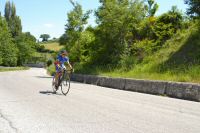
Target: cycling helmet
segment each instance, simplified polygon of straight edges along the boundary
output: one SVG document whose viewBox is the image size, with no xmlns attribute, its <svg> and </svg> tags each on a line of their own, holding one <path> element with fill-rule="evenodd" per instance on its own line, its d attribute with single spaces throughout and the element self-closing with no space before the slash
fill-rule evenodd
<svg viewBox="0 0 200 133">
<path fill-rule="evenodd" d="M 65 50 L 61 50 L 60 54 L 62 54 L 67 55 L 67 51 Z"/>
</svg>

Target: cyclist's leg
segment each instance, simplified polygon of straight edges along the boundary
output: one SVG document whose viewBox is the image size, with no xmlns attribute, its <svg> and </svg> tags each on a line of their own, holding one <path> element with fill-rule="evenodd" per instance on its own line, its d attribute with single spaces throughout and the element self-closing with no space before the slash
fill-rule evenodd
<svg viewBox="0 0 200 133">
<path fill-rule="evenodd" d="M 55 85 L 57 86 L 58 85 L 58 81 L 60 70 L 57 65 L 56 67 L 55 80 Z"/>
</svg>

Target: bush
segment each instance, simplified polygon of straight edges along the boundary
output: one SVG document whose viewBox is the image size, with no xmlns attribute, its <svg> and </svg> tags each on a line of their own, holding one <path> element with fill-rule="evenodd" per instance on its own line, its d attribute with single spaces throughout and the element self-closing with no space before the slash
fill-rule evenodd
<svg viewBox="0 0 200 133">
<path fill-rule="evenodd" d="M 40 52 L 44 52 L 45 50 L 45 49 L 44 45 L 39 45 L 38 43 L 37 47 L 37 51 Z"/>
<path fill-rule="evenodd" d="M 55 66 L 53 64 L 51 65 L 47 68 L 48 73 L 53 76 L 55 73 Z"/>
<path fill-rule="evenodd" d="M 123 71 L 127 71 L 131 70 L 134 66 L 136 64 L 137 60 L 135 57 L 131 56 L 126 56 L 122 58 L 120 62 L 120 66 Z"/>
<path fill-rule="evenodd" d="M 48 67 L 53 63 L 51 59 L 50 58 L 47 62 L 47 65 Z"/>
</svg>

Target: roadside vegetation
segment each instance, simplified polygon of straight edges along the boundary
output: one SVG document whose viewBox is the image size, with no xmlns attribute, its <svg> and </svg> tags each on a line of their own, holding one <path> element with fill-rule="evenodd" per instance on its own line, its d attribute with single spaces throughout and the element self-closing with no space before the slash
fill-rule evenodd
<svg viewBox="0 0 200 133">
<path fill-rule="evenodd" d="M 108 0 L 110 1 L 100 0 L 100 6 L 95 10 L 84 11 L 81 5 L 75 1 L 70 0 L 73 7 L 71 11 L 67 13 L 67 21 L 65 25 L 65 31 L 62 36 L 58 39 L 49 40 L 50 35 L 46 34 L 41 34 L 42 42 L 37 43 L 35 37 L 28 32 L 24 33 L 22 31 L 21 19 L 16 13 L 15 3 L 7 2 L 5 8 L 4 16 L 0 16 L 0 66 L 21 66 L 27 63 L 34 63 L 43 62 L 47 65 L 49 73 L 52 74 L 56 71 L 53 63 L 60 49 L 66 49 L 69 53 L 70 62 L 73 64 L 76 73 L 102 75 L 116 77 L 122 77 L 146 79 L 178 81 L 185 82 L 200 82 L 200 1 L 192 0 L 183 0 L 188 6 L 187 12 L 184 13 L 174 6 L 168 11 L 158 16 L 155 15 L 160 5 L 154 0 Z M 95 15 L 97 24 L 95 27 L 88 25 L 88 20 L 91 14 Z"/>
<path fill-rule="evenodd" d="M 0 67 L 0 72 L 13 71 L 26 70 L 30 69 L 27 67 Z"/>
<path fill-rule="evenodd" d="M 185 82 L 194 82 L 199 83 L 200 79 L 200 48 L 200 37 L 199 32 L 200 34 L 200 30 L 198 27 L 197 23 L 186 30 L 183 30 L 175 35 L 170 40 L 166 41 L 165 46 L 159 50 L 155 53 L 144 58 L 142 62 L 140 63 L 130 64 L 130 68 L 128 71 L 126 66 L 122 67 L 116 67 L 108 66 L 102 67 L 86 68 L 80 68 L 80 73 L 93 74 L 115 77 L 120 77 L 135 78 L 144 79 L 165 80 Z"/>
<path fill-rule="evenodd" d="M 42 44 L 39 42 L 35 42 L 37 41 L 35 37 L 29 32 L 22 32 L 22 23 L 20 18 L 21 17 L 17 15 L 17 11 L 14 3 L 9 1 L 7 1 L 5 7 L 4 14 L 0 12 L 0 66 L 4 66 L 9 68 L 7 69 L 1 67 L 2 71 L 6 70 L 19 69 L 23 69 L 24 64 L 28 64 L 31 63 L 35 64 L 40 63 L 46 63 L 53 58 L 52 55 L 59 50 L 63 46 L 59 47 L 57 42 L 59 41 L 54 38 L 51 40 L 49 40 L 50 36 L 47 34 L 43 34 L 40 36 L 42 39 Z M 10 68 L 11 67 L 20 67 L 18 68 Z"/>
<path fill-rule="evenodd" d="M 27 63 L 35 63 L 40 62 L 44 60 L 43 57 L 38 57 L 38 52 L 40 51 L 41 47 L 41 46 L 36 43 L 36 38 L 29 32 L 22 32 L 22 26 L 20 16 L 17 15 L 17 11 L 14 3 L 9 1 L 7 1 L 5 7 L 5 9 L 4 16 L 1 16 L 4 14 L 0 13 L 0 66 L 5 66 L 9 67 L 22 66 Z"/>
<path fill-rule="evenodd" d="M 68 18 L 65 29 L 67 30 L 65 32 L 61 37 L 59 41 L 70 53 L 70 59 L 74 65 L 76 73 L 102 75 L 116 77 L 123 77 L 144 79 L 163 80 L 186 82 L 200 82 L 200 37 L 199 18 L 200 14 L 199 10 L 200 2 L 192 0 L 185 0 L 185 4 L 188 4 L 187 14 L 182 13 L 175 5 L 165 13 L 158 16 L 154 16 L 160 5 L 154 0 L 148 0 L 144 1 L 138 0 L 114 0 L 112 1 L 100 1 L 100 6 L 94 13 L 96 17 L 97 25 L 96 27 L 88 26 L 86 27 L 88 18 L 92 11 L 83 12 L 82 7 L 78 2 L 70 1 L 74 8 L 72 11 L 67 14 Z M 54 73 L 54 68 L 52 64 L 48 69 L 50 73 Z"/>
</svg>

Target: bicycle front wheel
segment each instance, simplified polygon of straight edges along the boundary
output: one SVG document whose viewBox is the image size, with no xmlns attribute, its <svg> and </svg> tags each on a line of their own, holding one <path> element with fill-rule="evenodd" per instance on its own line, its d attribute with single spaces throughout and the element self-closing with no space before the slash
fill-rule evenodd
<svg viewBox="0 0 200 133">
<path fill-rule="evenodd" d="M 70 88 L 70 77 L 68 74 L 65 79 L 62 81 L 61 88 L 62 93 L 65 95 L 69 92 Z"/>
<path fill-rule="evenodd" d="M 54 94 L 58 89 L 58 87 L 56 85 L 55 76 L 53 76 L 52 83 L 52 87 Z"/>
</svg>

